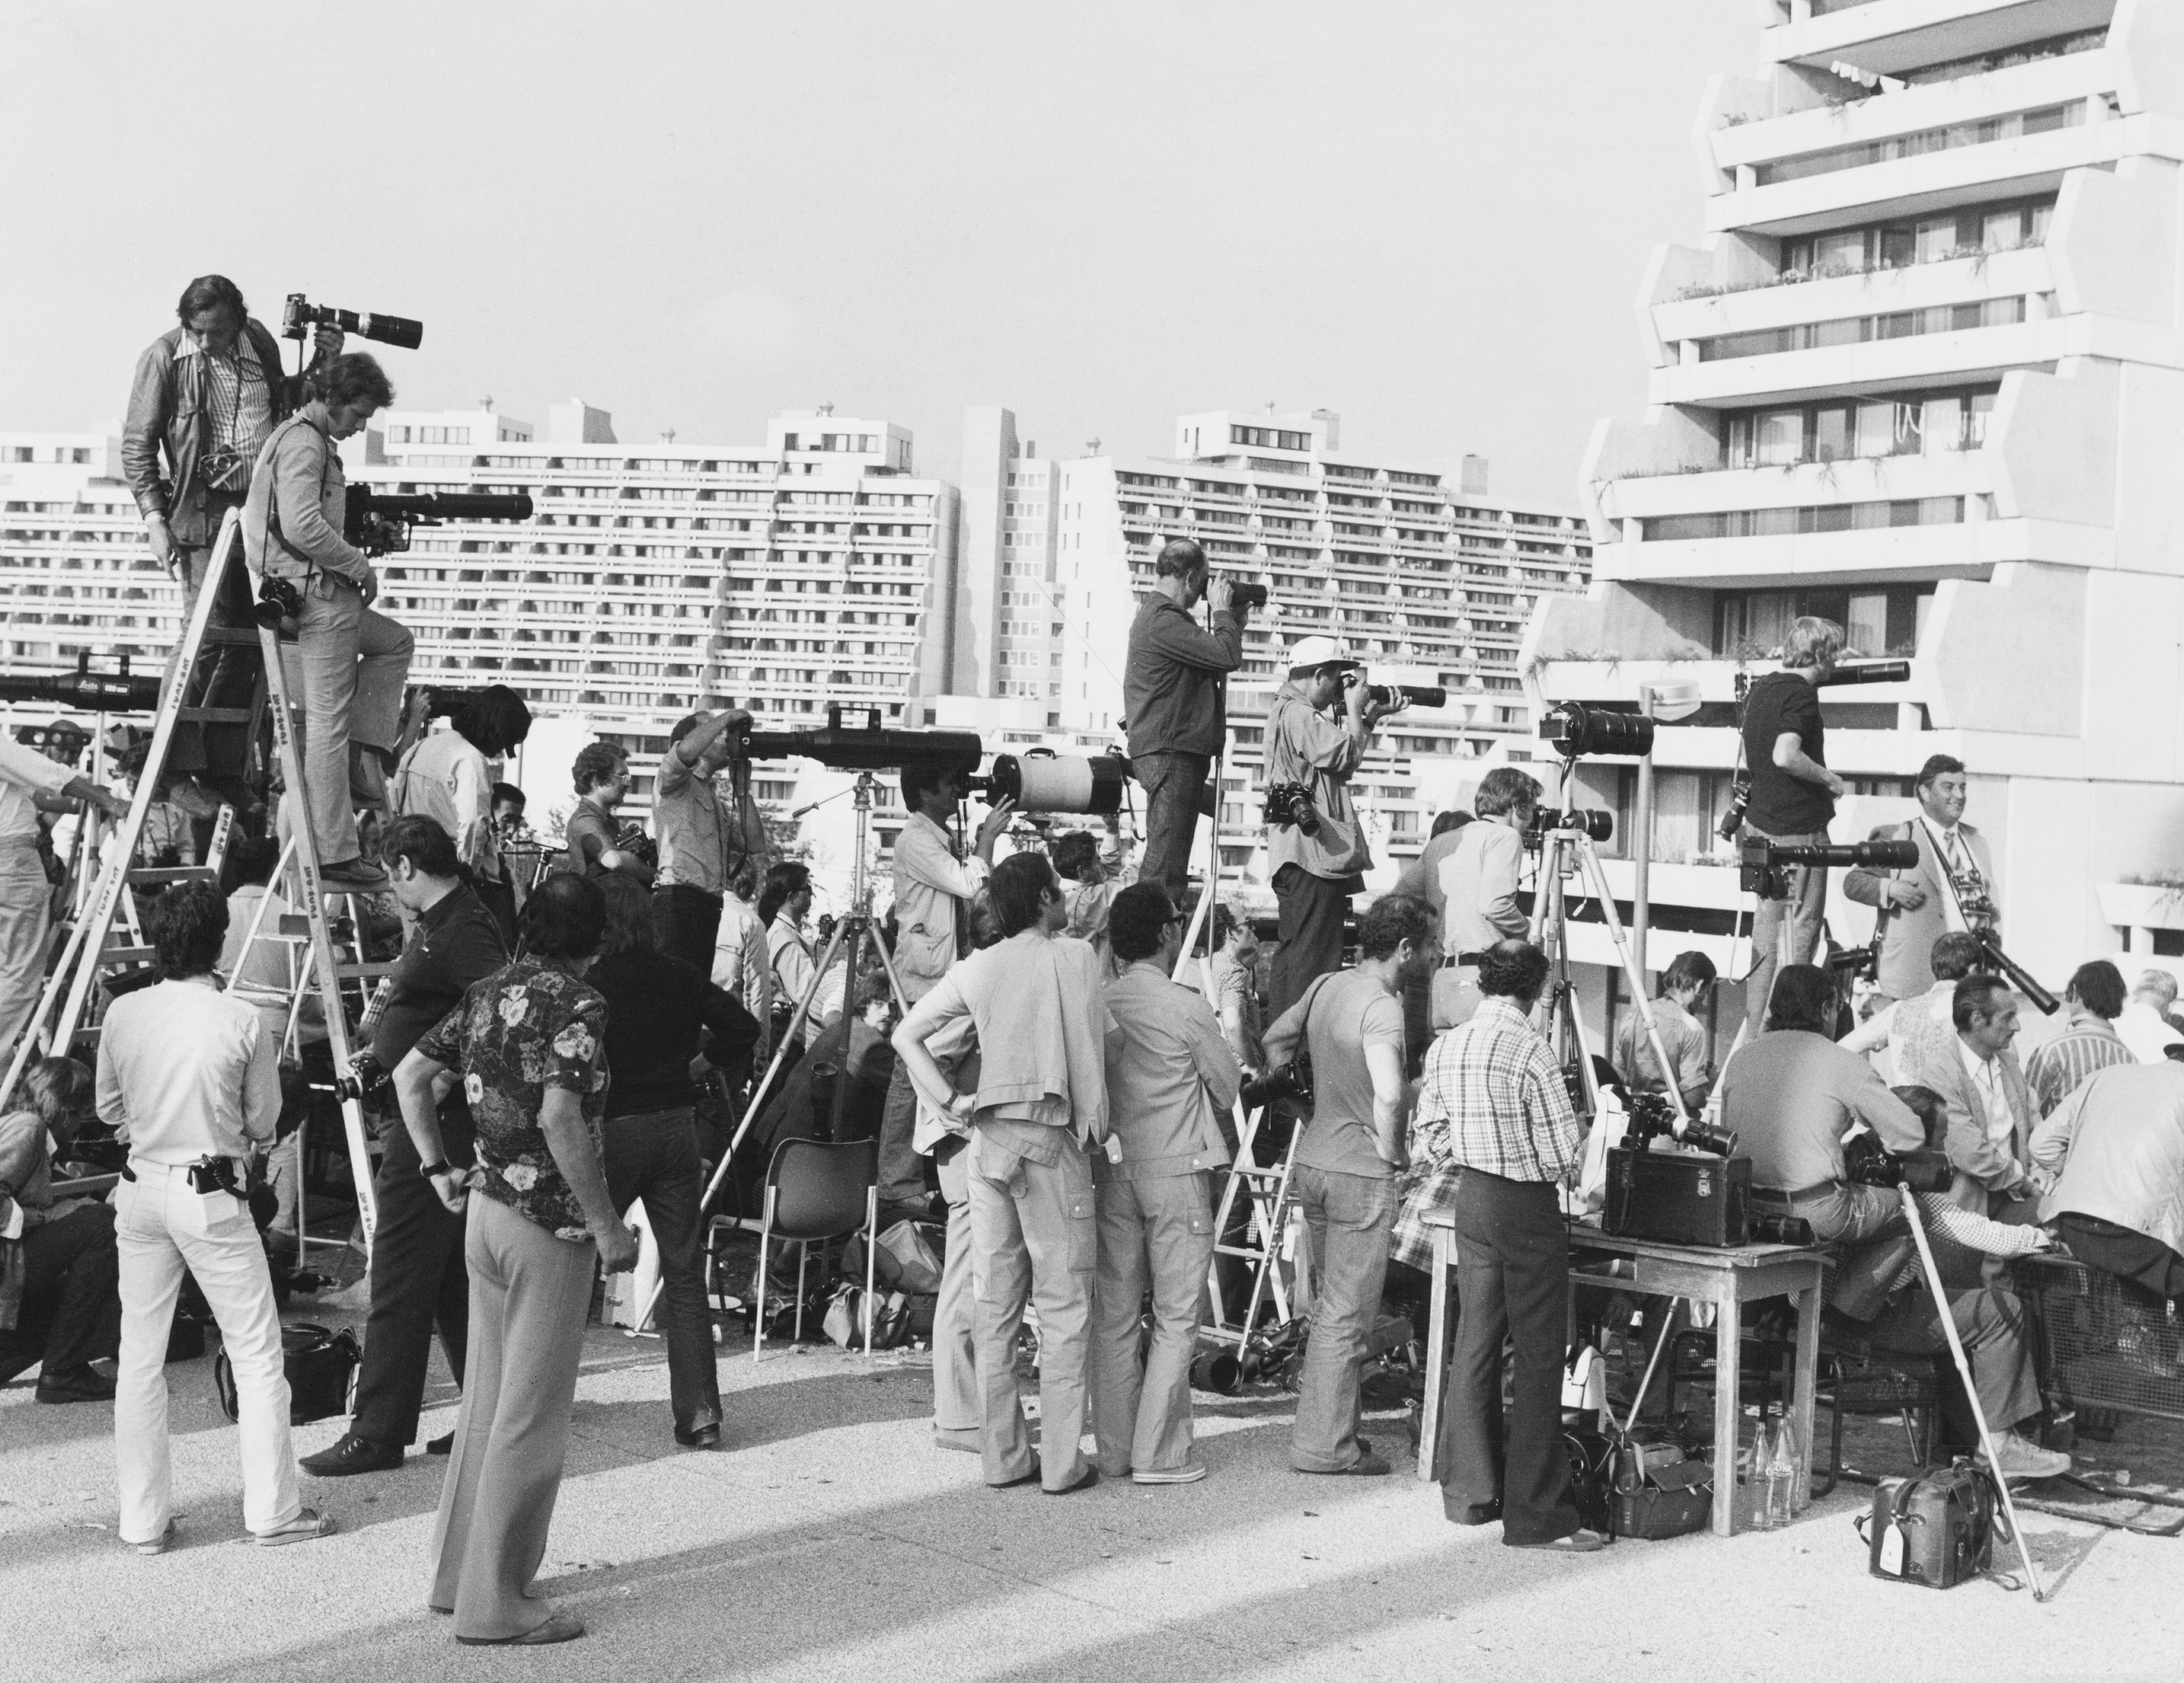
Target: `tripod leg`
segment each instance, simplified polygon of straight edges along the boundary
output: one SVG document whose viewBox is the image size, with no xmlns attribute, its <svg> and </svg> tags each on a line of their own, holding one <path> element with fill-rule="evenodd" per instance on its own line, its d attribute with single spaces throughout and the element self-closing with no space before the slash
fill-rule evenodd
<svg viewBox="0 0 2184 1683">
<path fill-rule="evenodd" d="M 1688 1112 L 1674 1078 L 1674 1070 L 1666 1053 L 1646 988 L 1646 977 L 1627 939 L 1600 859 L 1588 838 L 1578 842 L 1579 855 L 1592 883 L 1625 977 L 1632 989 L 1634 1003 L 1679 1121 L 1688 1120 Z"/>
</svg>

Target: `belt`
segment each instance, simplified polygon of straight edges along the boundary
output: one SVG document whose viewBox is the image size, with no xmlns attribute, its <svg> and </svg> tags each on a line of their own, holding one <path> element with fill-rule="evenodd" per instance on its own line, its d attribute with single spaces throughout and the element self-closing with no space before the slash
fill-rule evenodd
<svg viewBox="0 0 2184 1683">
<path fill-rule="evenodd" d="M 1476 967 L 1485 955 L 1482 950 L 1468 950 L 1444 956 L 1441 967 Z"/>
<path fill-rule="evenodd" d="M 1765 1201 L 1793 1204 L 1800 1200 L 1833 1192 L 1840 1189 L 1843 1183 L 1835 1180 L 1829 1180 L 1797 1189 L 1791 1190 L 1754 1186 L 1751 1194 L 1753 1198 Z"/>
</svg>

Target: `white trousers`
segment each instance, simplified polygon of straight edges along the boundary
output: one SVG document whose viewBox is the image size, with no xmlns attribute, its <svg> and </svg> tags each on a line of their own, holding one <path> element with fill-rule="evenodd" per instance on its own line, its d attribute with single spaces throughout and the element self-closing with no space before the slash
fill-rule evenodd
<svg viewBox="0 0 2184 1683">
<path fill-rule="evenodd" d="M 185 1270 L 194 1275 L 214 1316 L 232 1368 L 238 1396 L 245 1524 L 254 1533 L 270 1531 L 298 1518 L 302 1507 L 289 1426 L 290 1390 L 285 1377 L 281 1331 L 264 1251 L 247 1206 L 226 1192 L 198 1193 L 189 1184 L 187 1169 L 131 1160 L 135 1179 L 118 1185 L 116 1221 L 122 1323 L 114 1418 L 121 1539 L 133 1544 L 162 1536 L 173 1513 L 164 1357 L 173 1313 Z"/>
</svg>

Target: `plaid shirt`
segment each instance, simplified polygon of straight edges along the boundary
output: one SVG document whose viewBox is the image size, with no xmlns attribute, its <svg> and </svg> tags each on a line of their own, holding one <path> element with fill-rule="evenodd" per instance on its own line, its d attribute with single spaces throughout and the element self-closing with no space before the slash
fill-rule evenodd
<svg viewBox="0 0 2184 1683">
<path fill-rule="evenodd" d="M 1583 1135 L 1563 1078 L 1546 1043 L 1512 1002 L 1490 995 L 1469 1021 L 1440 1037 L 1428 1055 L 1418 1106 L 1412 1124 L 1411 1166 L 1401 1180 L 1401 1206 L 1393 1234 L 1391 1257 L 1418 1268 L 1430 1269 L 1433 1242 L 1424 1217 L 1450 1205 L 1457 1172 L 1468 1167 L 1518 1181 L 1557 1183 L 1565 1180 L 1579 1162 Z"/>
</svg>

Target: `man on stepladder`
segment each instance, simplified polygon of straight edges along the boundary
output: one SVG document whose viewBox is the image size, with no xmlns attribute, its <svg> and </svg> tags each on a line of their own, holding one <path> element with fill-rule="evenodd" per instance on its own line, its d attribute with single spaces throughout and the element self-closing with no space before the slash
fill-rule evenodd
<svg viewBox="0 0 2184 1683">
<path fill-rule="evenodd" d="M 292 587 L 298 599 L 293 670 L 299 671 L 304 727 L 302 792 L 326 887 L 364 890 L 386 886 L 386 872 L 362 858 L 354 813 L 358 804 L 382 805 L 400 731 L 402 699 L 414 643 L 408 629 L 371 610 L 380 583 L 368 557 L 344 538 L 345 481 L 335 444 L 360 431 L 376 411 L 393 400 L 393 389 L 374 358 L 357 354 L 337 357 L 315 372 L 311 400 L 268 437 L 253 473 L 242 522 L 245 551 L 253 572 Z"/>
</svg>

